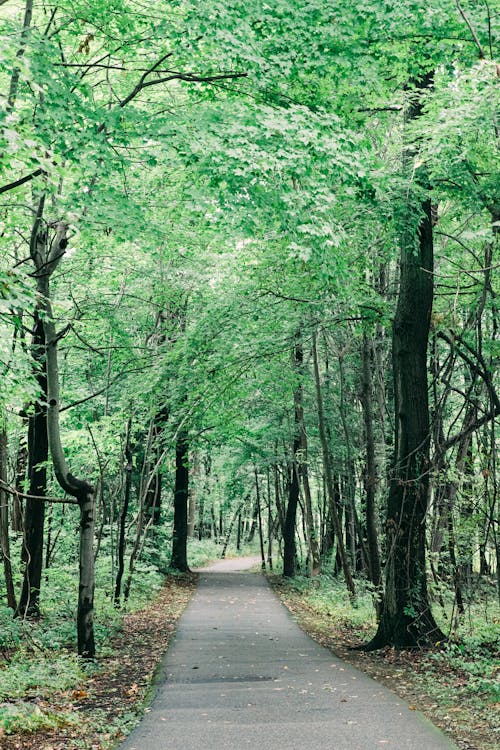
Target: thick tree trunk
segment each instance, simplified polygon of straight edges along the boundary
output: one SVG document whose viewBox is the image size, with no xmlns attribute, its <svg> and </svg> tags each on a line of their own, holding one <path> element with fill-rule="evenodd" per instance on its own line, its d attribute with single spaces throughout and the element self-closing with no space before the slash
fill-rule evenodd
<svg viewBox="0 0 500 750">
<path fill-rule="evenodd" d="M 170 564 L 173 569 L 183 572 L 189 571 L 187 556 L 188 508 L 189 478 L 189 468 L 188 464 L 189 446 L 187 435 L 182 431 L 178 437 L 176 444 L 176 466 L 174 496 L 174 521 L 172 541 L 172 552 Z"/>
<path fill-rule="evenodd" d="M 389 645 L 399 648 L 429 647 L 445 638 L 432 616 L 428 595 L 425 550 L 426 518 L 428 502 L 430 426 L 428 402 L 427 365 L 427 349 L 433 298 L 433 245 L 431 203 L 427 198 L 420 203 L 409 196 L 404 221 L 400 266 L 401 274 L 398 301 L 393 327 L 393 368 L 395 399 L 396 436 L 394 464 L 389 491 L 386 524 L 387 544 L 386 581 L 383 611 L 375 638 L 364 648 L 374 649 Z M 421 106 L 417 103 L 410 114 L 412 118 L 418 115 Z M 415 232 L 410 228 L 415 225 L 415 217 L 419 217 Z M 430 86 L 429 77 L 420 86 Z"/>
</svg>

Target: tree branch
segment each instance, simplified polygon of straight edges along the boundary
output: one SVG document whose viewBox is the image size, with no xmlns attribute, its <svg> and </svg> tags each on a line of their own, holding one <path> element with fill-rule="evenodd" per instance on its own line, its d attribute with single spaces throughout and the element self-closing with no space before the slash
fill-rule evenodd
<svg viewBox="0 0 500 750">
<path fill-rule="evenodd" d="M 41 167 L 33 172 L 19 179 L 7 184 L 0 186 L 0 194 L 14 189 L 30 181 L 40 175 L 45 173 Z"/>
<path fill-rule="evenodd" d="M 35 500 L 57 503 L 78 505 L 78 501 L 76 499 L 64 498 L 59 498 L 48 496 L 40 496 L 19 492 L 16 488 L 12 487 L 0 479 L 0 486 L 4 491 L 13 496 L 16 496 L 24 499 Z"/>
<path fill-rule="evenodd" d="M 456 5 L 462 17 L 469 29 L 473 38 L 474 42 L 478 49 L 480 59 L 485 59 L 486 57 L 484 50 L 478 37 L 471 23 L 463 9 L 460 4 L 459 0 L 456 0 Z"/>
</svg>

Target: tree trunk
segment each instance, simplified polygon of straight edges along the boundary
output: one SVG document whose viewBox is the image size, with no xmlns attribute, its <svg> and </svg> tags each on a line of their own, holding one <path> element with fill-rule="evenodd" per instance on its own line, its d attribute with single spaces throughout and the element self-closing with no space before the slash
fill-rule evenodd
<svg viewBox="0 0 500 750">
<path fill-rule="evenodd" d="M 308 443 L 303 410 L 302 397 L 300 393 L 300 400 L 298 404 L 300 429 L 301 449 L 301 458 L 299 466 L 299 476 L 302 484 L 304 497 L 304 503 L 305 523 L 307 539 L 311 561 L 310 570 L 312 576 L 316 576 L 320 571 L 321 565 L 321 561 L 314 519 L 312 503 L 312 497 L 309 480 L 308 461 Z"/>
<path fill-rule="evenodd" d="M 386 523 L 387 545 L 386 580 L 384 606 L 376 635 L 364 649 L 370 650 L 390 645 L 400 648 L 428 647 L 445 638 L 432 616 L 428 596 L 425 551 L 426 518 L 428 501 L 430 426 L 428 400 L 427 365 L 427 349 L 433 298 L 433 237 L 430 199 L 413 198 L 407 197 L 407 207 L 402 234 L 400 266 L 400 287 L 392 334 L 396 432 L 394 462 L 389 491 Z M 420 102 L 416 103 L 409 114 L 409 118 L 416 118 L 420 112 Z M 431 77 L 427 76 L 419 85 L 420 90 L 431 84 Z M 419 221 L 415 227 L 415 216 Z"/>
<path fill-rule="evenodd" d="M 381 573 L 375 505 L 377 478 L 377 473 L 373 427 L 372 396 L 371 349 L 368 335 L 364 331 L 362 349 L 362 380 L 361 399 L 365 431 L 366 460 L 364 476 L 365 482 L 365 512 L 368 549 L 368 564 L 369 576 L 379 595 L 381 594 Z M 377 598 L 377 612 L 380 612 L 381 599 Z"/>
<path fill-rule="evenodd" d="M 194 538 L 195 532 L 196 508 L 197 503 L 196 500 L 196 492 L 194 486 L 193 481 L 196 471 L 195 467 L 196 463 L 196 456 L 197 455 L 193 454 L 193 467 L 189 490 L 188 505 L 188 538 Z"/>
<path fill-rule="evenodd" d="M 114 603 L 115 607 L 119 607 L 120 603 L 121 589 L 121 584 L 124 571 L 124 564 L 126 540 L 126 521 L 129 505 L 132 480 L 132 453 L 130 444 L 131 418 L 128 419 L 124 451 L 126 460 L 125 471 L 125 488 L 123 504 L 120 516 L 119 532 L 117 548 L 118 564 L 114 596 Z"/>
<path fill-rule="evenodd" d="M 344 543 L 341 522 L 337 509 L 334 489 L 333 476 L 327 439 L 320 379 L 316 335 L 313 333 L 313 362 L 317 401 L 318 418 L 318 422 L 322 451 L 326 485 L 329 501 L 329 505 L 333 526 L 337 541 L 337 551 L 340 558 L 346 584 L 351 597 L 355 597 L 355 587 L 348 560 Z"/>
<path fill-rule="evenodd" d="M 300 413 L 302 397 L 302 379 L 303 351 L 299 332 L 296 337 L 296 342 L 293 355 L 293 364 L 298 380 L 298 384 L 294 394 L 294 429 L 288 498 L 285 517 L 283 539 L 284 544 L 283 557 L 283 574 L 286 578 L 295 576 L 296 556 L 296 517 L 300 491 L 298 463 L 300 457 L 301 441 Z"/>
<path fill-rule="evenodd" d="M 236 544 L 237 551 L 241 551 L 242 526 L 241 507 L 238 514 L 237 536 L 237 546 Z"/>
<path fill-rule="evenodd" d="M 240 522 L 241 516 L 241 509 L 244 503 L 241 503 L 234 514 L 227 531 L 222 552 L 221 555 L 221 559 L 224 559 L 227 549 L 234 526 L 236 519 Z"/>
<path fill-rule="evenodd" d="M 260 490 L 258 478 L 257 468 L 254 466 L 254 470 L 256 489 L 256 502 L 258 514 L 259 537 L 261 556 L 261 568 L 264 572 L 266 568 L 264 547 L 262 518 L 261 507 Z"/>
<path fill-rule="evenodd" d="M 31 249 L 37 272 L 37 286 L 40 297 L 46 345 L 46 366 L 48 399 L 47 420 L 48 443 L 57 481 L 64 491 L 75 498 L 80 508 L 79 575 L 79 590 L 77 616 L 78 654 L 89 659 L 95 656 L 95 646 L 93 620 L 94 614 L 94 559 L 93 548 L 95 517 L 95 490 L 87 481 L 78 479 L 71 474 L 67 466 L 61 442 L 59 416 L 60 407 L 58 357 L 57 352 L 58 336 L 56 332 L 51 306 L 49 278 L 64 253 L 66 245 L 66 226 L 59 225 L 55 236 L 49 244 L 44 233 L 39 231 L 35 237 Z"/>
<path fill-rule="evenodd" d="M 7 458 L 7 433 L 6 428 L 3 424 L 0 428 L 0 478 L 2 485 L 0 488 L 0 548 L 2 555 L 7 598 L 7 606 L 16 611 L 16 600 L 12 573 L 12 569 L 10 553 L 9 528 L 9 498 L 4 486 L 8 484 L 7 467 L 8 463 Z"/>
<path fill-rule="evenodd" d="M 15 615 L 38 617 L 40 613 L 40 594 L 43 560 L 45 505 L 43 498 L 46 494 L 48 453 L 47 416 L 47 377 L 45 369 L 45 334 L 43 322 L 37 308 L 34 317 L 34 327 L 31 354 L 35 376 L 39 390 L 39 398 L 34 405 L 34 413 L 28 417 L 28 458 L 29 494 L 41 499 L 27 499 L 25 504 L 24 523 L 24 539 L 22 556 L 25 566 L 22 591 Z"/>
<path fill-rule="evenodd" d="M 31 24 L 33 11 L 33 0 L 27 0 L 25 6 L 25 10 L 22 29 L 20 46 L 16 54 L 16 63 L 12 72 L 9 86 L 9 90 L 7 100 L 7 113 L 11 113 L 14 108 L 17 96 L 21 71 L 20 63 L 24 55 L 25 51 Z"/>
<path fill-rule="evenodd" d="M 20 437 L 17 453 L 15 485 L 18 493 L 23 493 L 25 490 L 25 482 L 27 473 L 28 461 L 28 426 L 29 420 L 27 415 L 23 412 L 22 419 L 23 430 Z M 24 532 L 24 516 L 21 498 L 16 494 L 13 499 L 11 524 L 13 531 L 20 532 Z"/>
<path fill-rule="evenodd" d="M 189 480 L 189 470 L 188 463 L 189 445 L 186 433 L 181 432 L 177 438 L 176 447 L 176 466 L 174 496 L 174 521 L 172 541 L 172 552 L 170 566 L 174 569 L 183 572 L 189 571 L 187 559 L 188 506 Z"/>
<path fill-rule="evenodd" d="M 250 528 L 247 538 L 247 545 L 252 543 L 257 529 L 258 517 L 258 507 L 256 501 L 253 506 L 252 516 Z"/>
</svg>

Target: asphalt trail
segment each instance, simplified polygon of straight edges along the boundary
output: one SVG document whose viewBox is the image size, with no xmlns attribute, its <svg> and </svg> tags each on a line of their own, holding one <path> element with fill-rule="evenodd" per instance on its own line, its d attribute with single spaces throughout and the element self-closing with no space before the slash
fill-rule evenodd
<svg viewBox="0 0 500 750">
<path fill-rule="evenodd" d="M 393 750 L 452 750 L 457 748 L 424 717 L 394 694 L 321 647 L 301 631 L 275 596 L 262 575 L 242 571 L 257 561 L 254 557 L 241 560 L 221 561 L 201 571 L 199 587 L 180 621 L 175 639 L 165 658 L 162 679 L 153 703 L 142 721 L 120 748 L 124 750 L 236 750 L 241 747 L 262 750 L 372 750 L 386 748 Z"/>
</svg>

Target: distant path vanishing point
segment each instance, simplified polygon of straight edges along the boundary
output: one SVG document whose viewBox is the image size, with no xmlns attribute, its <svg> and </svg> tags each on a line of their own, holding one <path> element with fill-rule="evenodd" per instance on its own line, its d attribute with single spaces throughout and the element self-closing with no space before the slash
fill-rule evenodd
<svg viewBox="0 0 500 750">
<path fill-rule="evenodd" d="M 321 647 L 301 631 L 275 596 L 262 575 L 241 571 L 259 562 L 257 558 L 218 561 L 201 571 L 199 586 L 179 623 L 175 639 L 165 658 L 160 686 L 148 713 L 120 748 L 124 750 L 237 750 L 242 747 L 260 750 L 369 750 L 388 748 L 392 750 L 456 750 L 456 746 L 425 718 L 394 694 Z"/>
</svg>

